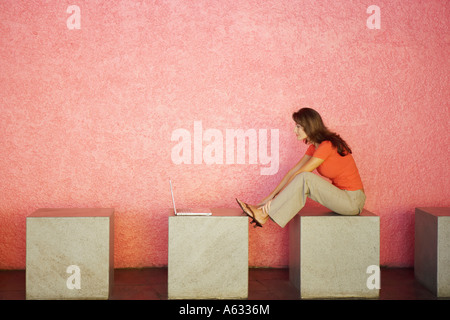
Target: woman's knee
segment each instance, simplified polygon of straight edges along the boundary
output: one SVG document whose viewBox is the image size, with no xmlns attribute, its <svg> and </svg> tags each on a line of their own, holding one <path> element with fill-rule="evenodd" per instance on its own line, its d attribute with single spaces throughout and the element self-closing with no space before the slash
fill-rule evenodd
<svg viewBox="0 0 450 320">
<path fill-rule="evenodd" d="M 311 177 L 315 176 L 315 174 L 311 172 L 302 172 L 298 174 L 295 179 L 300 180 L 310 180 L 311 178 Z"/>
<path fill-rule="evenodd" d="M 315 179 L 317 179 L 318 176 L 311 172 L 304 172 L 300 173 L 294 178 L 295 184 L 300 185 L 309 185 L 308 181 L 309 182 Z"/>
</svg>

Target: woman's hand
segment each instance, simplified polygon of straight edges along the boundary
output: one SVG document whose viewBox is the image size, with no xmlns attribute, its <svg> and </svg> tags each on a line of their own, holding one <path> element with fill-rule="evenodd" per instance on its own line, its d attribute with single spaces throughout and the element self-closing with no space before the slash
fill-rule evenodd
<svg viewBox="0 0 450 320">
<path fill-rule="evenodd" d="M 279 193 L 299 174 L 303 172 L 311 172 L 321 165 L 324 161 L 323 159 L 307 156 L 305 155 L 298 163 L 297 165 L 288 172 L 280 183 L 274 191 L 268 196 L 261 201 L 258 205 L 260 207 L 264 205 L 269 201 L 276 197 L 278 193 Z"/>
<path fill-rule="evenodd" d="M 310 156 L 304 155 L 300 160 L 284 177 L 276 188 L 265 198 L 257 205 L 260 206 L 260 207 L 264 205 L 269 201 L 276 197 L 277 194 L 287 185 L 288 181 L 290 181 L 293 175 L 307 163 L 311 158 Z"/>
</svg>

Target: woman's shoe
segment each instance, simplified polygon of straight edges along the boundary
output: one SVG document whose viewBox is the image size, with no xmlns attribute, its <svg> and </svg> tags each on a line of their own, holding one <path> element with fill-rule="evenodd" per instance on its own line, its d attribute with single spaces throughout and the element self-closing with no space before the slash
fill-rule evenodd
<svg viewBox="0 0 450 320">
<path fill-rule="evenodd" d="M 252 219 L 251 224 L 255 223 L 255 228 L 258 227 L 262 227 L 262 224 L 257 220 L 256 219 L 253 211 L 252 210 L 246 203 L 242 202 L 236 198 L 236 200 L 239 205 L 245 214 Z"/>
</svg>

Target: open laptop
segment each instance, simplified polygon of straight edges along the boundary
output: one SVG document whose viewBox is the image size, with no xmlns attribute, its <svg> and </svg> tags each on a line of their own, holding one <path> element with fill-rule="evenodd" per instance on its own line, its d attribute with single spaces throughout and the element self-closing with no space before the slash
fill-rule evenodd
<svg viewBox="0 0 450 320">
<path fill-rule="evenodd" d="M 175 215 L 196 215 L 209 216 L 212 214 L 210 210 L 211 209 L 200 209 L 202 208 L 194 209 L 182 209 L 178 211 L 177 211 L 175 203 L 173 189 L 172 185 L 172 181 L 169 179 L 171 191 L 172 198 L 174 210 Z"/>
</svg>

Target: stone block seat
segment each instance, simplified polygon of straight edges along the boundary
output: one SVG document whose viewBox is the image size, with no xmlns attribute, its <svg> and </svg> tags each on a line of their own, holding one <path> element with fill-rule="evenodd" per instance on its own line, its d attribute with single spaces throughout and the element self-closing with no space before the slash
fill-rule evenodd
<svg viewBox="0 0 450 320">
<path fill-rule="evenodd" d="M 304 207 L 289 224 L 289 274 L 290 280 L 300 291 L 300 298 L 310 299 L 331 298 L 378 298 L 380 285 L 368 278 L 377 276 L 377 268 L 379 273 L 380 229 L 380 218 L 367 210 L 356 216 L 349 216 L 339 215 L 323 207 L 305 208 Z"/>
<path fill-rule="evenodd" d="M 450 297 L 450 207 L 420 207 L 415 209 L 415 247 L 414 268 L 415 278 L 438 297 Z"/>
<path fill-rule="evenodd" d="M 78 208 L 60 209 L 55 208 L 51 209 L 39 209 L 26 218 L 26 299 L 109 299 L 114 279 L 113 274 L 113 267 L 114 209 L 100 208 Z"/>
<path fill-rule="evenodd" d="M 169 217 L 168 230 L 169 237 L 168 242 L 168 299 L 244 299 L 248 297 L 248 218 L 242 214 L 242 210 L 232 209 L 211 208 L 212 216 L 176 216 L 172 213 Z"/>
</svg>

